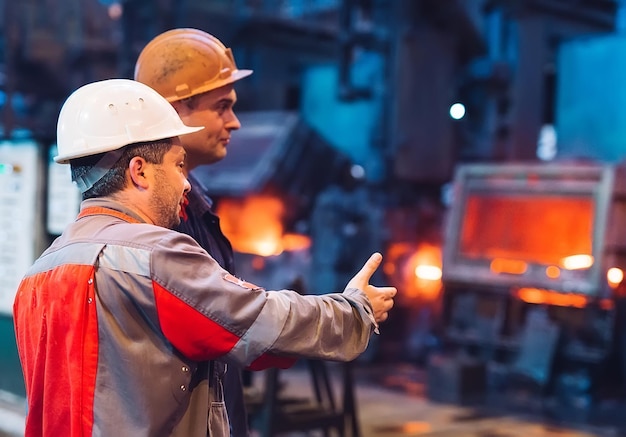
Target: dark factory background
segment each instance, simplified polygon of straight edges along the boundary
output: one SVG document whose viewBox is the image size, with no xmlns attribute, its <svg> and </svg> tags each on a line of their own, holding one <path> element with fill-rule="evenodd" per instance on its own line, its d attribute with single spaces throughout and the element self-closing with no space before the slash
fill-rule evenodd
<svg viewBox="0 0 626 437">
<path fill-rule="evenodd" d="M 20 0 L 0 0 L 0 258 L 0 390 L 21 396 L 24 392 L 13 336 L 11 310 L 15 289 L 24 270 L 76 214 L 79 202 L 66 168 L 53 163 L 57 116 L 64 99 L 77 87 L 95 80 L 117 77 L 132 78 L 135 59 L 144 45 L 161 31 L 175 27 L 197 27 L 216 35 L 233 50 L 239 68 L 253 69 L 255 74 L 237 83 L 237 113 L 243 126 L 233 136 L 226 159 L 196 171 L 212 198 L 237 255 L 238 275 L 273 289 L 292 288 L 304 293 L 338 292 L 372 251 L 381 251 L 386 259 L 375 280 L 399 288 L 396 306 L 380 335 L 357 362 L 362 366 L 405 361 L 426 370 L 429 398 L 458 403 L 494 391 L 525 389 L 555 400 L 565 417 L 589 417 L 594 402 L 626 400 L 626 372 L 623 270 L 626 266 L 626 173 L 621 165 L 626 153 L 626 5 L 619 0 Z"/>
</svg>

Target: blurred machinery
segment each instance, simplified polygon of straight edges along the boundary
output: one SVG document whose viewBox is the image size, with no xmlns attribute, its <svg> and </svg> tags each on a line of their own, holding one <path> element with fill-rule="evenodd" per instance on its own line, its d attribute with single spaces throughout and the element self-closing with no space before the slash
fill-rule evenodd
<svg viewBox="0 0 626 437">
<path fill-rule="evenodd" d="M 626 167 L 585 163 L 562 163 L 558 164 L 467 164 L 458 167 L 454 181 L 453 199 L 447 220 L 443 260 L 443 307 L 440 331 L 446 351 L 457 361 L 456 372 L 474 377 L 473 394 L 484 394 L 488 388 L 505 393 L 516 380 L 537 389 L 537 394 L 561 397 L 560 404 L 578 395 L 578 416 L 589 407 L 591 399 L 605 395 L 623 395 L 625 386 L 623 282 L 626 265 Z M 461 382 L 455 387 L 433 384 L 431 395 L 436 398 L 460 397 Z M 482 369 L 482 379 L 476 379 L 476 366 Z M 434 375 L 435 379 L 444 377 L 438 369 Z"/>
<path fill-rule="evenodd" d="M 338 67 L 337 97 L 346 101 L 380 99 L 386 106 L 371 145 L 384 151 L 389 176 L 418 183 L 449 181 L 456 159 L 533 159 L 536 136 L 548 116 L 554 76 L 554 55 L 560 41 L 582 35 L 614 31 L 618 4 L 617 0 L 588 0 L 572 2 L 564 0 L 281 0 L 222 0 L 209 2 L 192 0 L 26 0 L 19 2 L 0 0 L 0 88 L 3 126 L 6 137 L 16 128 L 29 128 L 38 139 L 54 139 L 54 122 L 63 99 L 74 89 L 86 82 L 111 77 L 131 77 L 134 61 L 143 45 L 158 33 L 171 27 L 188 26 L 209 30 L 232 46 L 240 64 L 255 69 L 255 76 L 242 84 L 238 108 L 248 110 L 298 109 L 303 74 L 310 65 L 333 63 Z M 354 69 L 362 53 L 375 53 L 381 57 L 383 83 L 356 83 Z M 453 124 L 448 115 L 449 106 L 456 100 L 466 100 L 468 112 L 467 122 Z"/>
</svg>

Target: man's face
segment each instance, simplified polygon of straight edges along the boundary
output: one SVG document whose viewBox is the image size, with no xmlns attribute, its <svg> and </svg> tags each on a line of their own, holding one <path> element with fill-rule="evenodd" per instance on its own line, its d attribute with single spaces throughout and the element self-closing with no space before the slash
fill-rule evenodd
<svg viewBox="0 0 626 437">
<path fill-rule="evenodd" d="M 200 165 L 211 164 L 223 159 L 227 153 L 227 147 L 230 140 L 231 132 L 240 128 L 240 124 L 233 110 L 237 98 L 233 85 L 230 84 L 193 97 L 191 101 L 174 102 L 173 105 L 186 125 L 193 126 L 205 126 L 203 130 L 185 136 L 181 139 L 187 153 L 187 169 L 192 169 Z"/>
<path fill-rule="evenodd" d="M 180 224 L 180 215 L 184 199 L 184 194 L 190 190 L 190 185 L 186 178 L 184 171 L 186 153 L 181 145 L 179 140 L 175 140 L 174 146 L 165 154 L 162 164 L 154 164 L 154 171 L 151 172 L 152 178 L 151 185 L 152 189 L 151 198 L 151 205 L 153 205 L 152 217 L 155 224 L 161 226 L 168 228 L 174 228 Z"/>
</svg>

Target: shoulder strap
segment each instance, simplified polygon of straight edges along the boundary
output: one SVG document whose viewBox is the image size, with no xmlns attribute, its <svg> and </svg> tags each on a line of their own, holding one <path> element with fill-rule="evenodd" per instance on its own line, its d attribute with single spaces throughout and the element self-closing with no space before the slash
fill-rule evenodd
<svg viewBox="0 0 626 437">
<path fill-rule="evenodd" d="M 126 214 L 109 208 L 103 207 L 97 207 L 88 207 L 81 210 L 77 217 L 77 219 L 89 216 L 98 215 L 107 215 L 115 217 L 123 220 L 129 223 L 140 223 L 142 222 Z"/>
</svg>

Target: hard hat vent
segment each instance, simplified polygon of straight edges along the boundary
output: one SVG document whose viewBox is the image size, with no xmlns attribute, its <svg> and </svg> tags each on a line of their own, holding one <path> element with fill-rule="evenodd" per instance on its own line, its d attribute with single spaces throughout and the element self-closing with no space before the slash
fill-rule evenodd
<svg viewBox="0 0 626 437">
<path fill-rule="evenodd" d="M 55 160 L 61 163 L 67 163 L 70 159 L 98 154 L 118 149 L 128 144 L 169 138 L 195 132 L 203 128 L 186 126 L 171 105 L 153 89 L 139 82 L 126 79 L 110 79 L 89 84 L 80 88 L 70 95 L 62 107 L 57 124 L 57 143 L 58 155 Z"/>
</svg>

